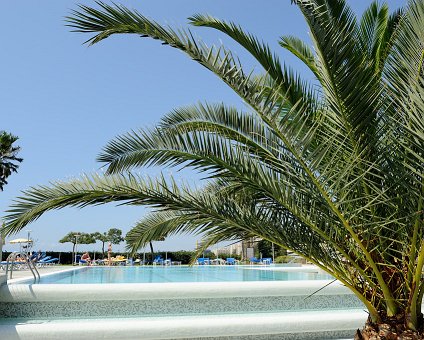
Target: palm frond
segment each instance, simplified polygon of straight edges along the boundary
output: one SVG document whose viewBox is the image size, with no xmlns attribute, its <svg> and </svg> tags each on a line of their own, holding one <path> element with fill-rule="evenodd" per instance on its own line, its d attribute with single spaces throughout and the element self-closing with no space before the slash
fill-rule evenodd
<svg viewBox="0 0 424 340">
<path fill-rule="evenodd" d="M 289 51 L 302 61 L 311 71 L 318 79 L 319 75 L 315 61 L 314 53 L 311 48 L 298 38 L 293 36 L 282 36 L 280 39 L 279 44 L 284 48 Z"/>
<path fill-rule="evenodd" d="M 208 15 L 196 14 L 189 18 L 191 24 L 195 26 L 207 27 L 216 29 L 224 33 L 233 39 L 242 46 L 258 61 L 273 80 L 283 95 L 284 94 L 290 106 L 296 105 L 299 101 L 303 103 L 313 111 L 315 104 L 315 99 L 311 90 L 306 90 L 311 87 L 299 78 L 289 67 L 282 65 L 277 55 L 272 53 L 270 47 L 251 34 L 243 31 L 242 27 L 231 22 L 228 23 Z"/>
</svg>

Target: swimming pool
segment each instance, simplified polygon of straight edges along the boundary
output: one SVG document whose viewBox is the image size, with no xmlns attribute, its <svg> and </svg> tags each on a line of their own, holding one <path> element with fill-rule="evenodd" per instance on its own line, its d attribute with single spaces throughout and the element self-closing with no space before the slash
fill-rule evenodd
<svg viewBox="0 0 424 340">
<path fill-rule="evenodd" d="M 331 276 L 315 271 L 300 271 L 300 268 L 287 268 L 269 267 L 264 270 L 263 268 L 232 266 L 202 266 L 188 267 L 184 266 L 156 267 L 138 267 L 86 267 L 45 276 L 41 278 L 39 284 L 94 284 L 103 283 L 108 284 L 112 283 L 116 284 L 127 283 L 154 283 L 177 282 L 208 282 L 261 281 L 288 281 L 311 280 L 322 280 L 331 279 Z M 30 281 L 23 281 L 22 283 L 27 283 Z"/>
</svg>

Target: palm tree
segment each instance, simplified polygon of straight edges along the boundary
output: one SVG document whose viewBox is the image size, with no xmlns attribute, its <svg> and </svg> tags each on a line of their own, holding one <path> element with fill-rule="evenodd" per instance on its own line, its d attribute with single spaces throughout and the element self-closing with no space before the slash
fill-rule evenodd
<svg viewBox="0 0 424 340">
<path fill-rule="evenodd" d="M 269 241 L 302 256 L 338 279 L 362 301 L 370 315 L 362 334 L 370 336 L 384 330 L 380 326 L 385 323 L 386 337 L 415 332 L 417 337 L 423 336 L 422 300 L 424 293 L 424 281 L 421 277 L 424 263 L 424 233 L 423 210 L 424 182 L 424 104 L 423 73 L 424 39 L 424 1 L 410 1 L 407 7 L 390 14 L 387 6 L 373 2 L 359 21 L 344 0 L 295 0 L 310 28 L 313 49 L 293 36 L 281 37 L 280 45 L 298 57 L 316 76 L 315 86 L 303 80 L 261 41 L 235 24 L 204 15 L 196 15 L 190 18 L 192 24 L 216 29 L 228 35 L 253 55 L 264 70 L 264 74 L 248 73 L 226 47 L 207 46 L 186 31 L 164 27 L 137 12 L 118 5 L 110 6 L 99 2 L 100 10 L 83 5 L 68 18 L 69 25 L 81 32 L 96 33 L 88 42 L 94 44 L 114 34 L 134 34 L 155 39 L 180 50 L 218 76 L 248 104 L 249 109 L 243 112 L 223 104 L 201 104 L 177 109 L 164 117 L 157 128 L 140 130 L 118 137 L 107 145 L 98 160 L 108 165 L 108 175 L 103 177 L 96 175 L 29 189 L 10 209 L 5 230 L 8 234 L 16 232 L 47 211 L 68 206 L 84 206 L 113 202 L 157 207 L 156 211 L 138 223 L 126 237 L 134 251 L 153 240 L 176 233 L 203 233 L 206 238 L 205 247 L 222 240 L 240 240 L 255 236 Z M 208 181 L 202 189 L 195 190 L 186 185 L 177 185 L 173 177 L 143 178 L 127 172 L 136 167 L 149 165 L 190 166 L 208 174 Z"/>
<path fill-rule="evenodd" d="M 15 163 L 20 163 L 24 159 L 16 157 L 17 153 L 20 151 L 20 147 L 12 145 L 18 140 L 18 137 L 4 131 L 0 131 L 0 191 L 3 191 L 3 187 L 7 184 L 7 179 L 13 172 L 17 172 L 19 165 Z"/>
</svg>

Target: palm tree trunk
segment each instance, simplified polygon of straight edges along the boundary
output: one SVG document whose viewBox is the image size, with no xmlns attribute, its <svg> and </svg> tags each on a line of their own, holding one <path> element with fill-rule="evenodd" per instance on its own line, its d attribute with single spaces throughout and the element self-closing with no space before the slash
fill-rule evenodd
<svg viewBox="0 0 424 340">
<path fill-rule="evenodd" d="M 105 241 L 102 241 L 102 254 L 104 259 L 105 249 L 104 251 Z"/>
<path fill-rule="evenodd" d="M 73 243 L 72 255 L 71 264 L 74 264 L 75 258 L 75 247 L 76 243 Z"/>
<path fill-rule="evenodd" d="M 151 251 L 151 258 L 153 264 L 154 256 L 154 251 L 153 246 L 151 240 L 149 243 Z"/>
<path fill-rule="evenodd" d="M 383 315 L 380 323 L 373 323 L 369 317 L 363 329 L 361 330 L 358 329 L 355 335 L 354 339 L 357 340 L 373 339 L 377 340 L 384 339 L 404 339 L 419 340 L 424 338 L 422 330 L 423 324 L 423 317 L 421 314 L 418 323 L 419 325 L 418 330 L 414 331 L 407 328 L 407 321 L 405 315 L 397 315 L 390 317 Z"/>
</svg>

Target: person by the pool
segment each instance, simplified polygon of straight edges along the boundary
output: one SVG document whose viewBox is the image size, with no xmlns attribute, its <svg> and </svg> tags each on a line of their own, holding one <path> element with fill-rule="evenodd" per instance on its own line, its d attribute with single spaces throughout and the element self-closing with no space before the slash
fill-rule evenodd
<svg viewBox="0 0 424 340">
<path fill-rule="evenodd" d="M 87 264 L 91 264 L 91 260 L 90 256 L 88 252 L 86 252 L 82 255 L 81 260 L 87 262 Z"/>
<path fill-rule="evenodd" d="M 110 267 L 111 263 L 111 258 L 112 246 L 111 242 L 109 242 L 108 247 L 108 264 Z"/>
</svg>

